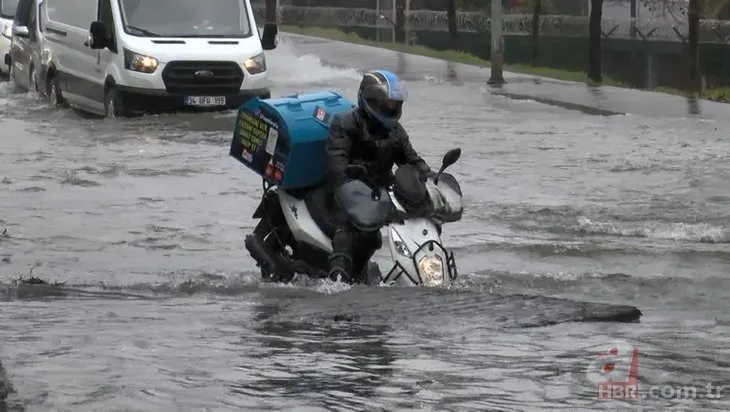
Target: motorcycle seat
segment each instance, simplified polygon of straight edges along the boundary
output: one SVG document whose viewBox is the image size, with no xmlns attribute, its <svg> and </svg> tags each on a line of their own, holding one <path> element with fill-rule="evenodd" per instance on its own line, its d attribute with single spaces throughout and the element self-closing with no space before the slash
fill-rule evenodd
<svg viewBox="0 0 730 412">
<path fill-rule="evenodd" d="M 316 225 L 320 228 L 327 237 L 331 239 L 335 230 L 332 219 L 332 207 L 333 201 L 330 200 L 328 190 L 323 186 L 315 188 L 307 193 L 304 199 L 307 209 Z"/>
</svg>

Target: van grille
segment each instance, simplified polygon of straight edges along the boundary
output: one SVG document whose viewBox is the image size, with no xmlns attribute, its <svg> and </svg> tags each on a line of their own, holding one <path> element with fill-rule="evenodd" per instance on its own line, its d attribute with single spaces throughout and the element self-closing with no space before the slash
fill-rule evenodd
<svg viewBox="0 0 730 412">
<path fill-rule="evenodd" d="M 173 61 L 168 63 L 162 73 L 162 79 L 168 93 L 191 95 L 231 95 L 238 94 L 244 77 L 241 67 L 236 62 L 208 61 Z"/>
</svg>

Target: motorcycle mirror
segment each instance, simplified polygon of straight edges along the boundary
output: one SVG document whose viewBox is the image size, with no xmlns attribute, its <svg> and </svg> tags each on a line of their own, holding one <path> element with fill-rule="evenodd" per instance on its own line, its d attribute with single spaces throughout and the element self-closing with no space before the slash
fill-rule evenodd
<svg viewBox="0 0 730 412">
<path fill-rule="evenodd" d="M 345 171 L 346 176 L 352 179 L 362 180 L 367 174 L 367 170 L 364 166 L 360 165 L 348 165 Z"/>
<path fill-rule="evenodd" d="M 460 159 L 461 153 L 461 148 L 455 148 L 448 151 L 444 156 L 442 161 L 442 165 L 435 179 L 434 178 L 434 183 L 437 184 L 440 177 L 444 170 L 454 164 Z"/>
<path fill-rule="evenodd" d="M 449 167 L 455 163 L 460 159 L 461 153 L 461 148 L 456 148 L 448 151 L 444 156 L 442 161 L 442 165 L 441 169 L 444 170 Z"/>
</svg>

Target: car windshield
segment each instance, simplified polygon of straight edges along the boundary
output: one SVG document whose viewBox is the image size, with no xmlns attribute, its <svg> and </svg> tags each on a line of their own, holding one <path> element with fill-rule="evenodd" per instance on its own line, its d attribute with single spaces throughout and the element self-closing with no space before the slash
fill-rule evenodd
<svg viewBox="0 0 730 412">
<path fill-rule="evenodd" d="M 242 0 L 118 0 L 123 14 L 125 32 L 132 35 L 148 37 L 247 37 L 251 35 L 251 29 L 246 8 Z"/>
<path fill-rule="evenodd" d="M 13 19 L 15 15 L 17 7 L 19 0 L 0 0 L 0 15 L 2 18 Z"/>
</svg>

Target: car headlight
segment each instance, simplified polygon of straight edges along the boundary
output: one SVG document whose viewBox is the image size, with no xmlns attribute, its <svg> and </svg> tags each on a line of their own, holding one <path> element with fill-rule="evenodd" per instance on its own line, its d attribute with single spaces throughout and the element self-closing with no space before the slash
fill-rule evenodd
<svg viewBox="0 0 730 412">
<path fill-rule="evenodd" d="M 418 269 L 424 285 L 432 287 L 442 285 L 444 281 L 444 269 L 443 262 L 440 256 L 425 256 L 418 261 Z"/>
<path fill-rule="evenodd" d="M 12 38 L 12 26 L 10 25 L 6 25 L 3 27 L 2 34 L 3 36 L 9 39 Z"/>
<path fill-rule="evenodd" d="M 251 74 L 258 74 L 266 71 L 266 62 L 264 53 L 261 53 L 253 57 L 249 58 L 244 61 L 243 65 L 247 71 Z"/>
<path fill-rule="evenodd" d="M 125 48 L 124 51 L 124 57 L 125 69 L 145 73 L 153 73 L 159 65 L 159 61 L 157 58 L 133 52 Z"/>
<path fill-rule="evenodd" d="M 409 258 L 413 256 L 405 243 L 395 230 L 396 229 L 390 228 L 390 239 L 397 253 L 404 257 Z"/>
</svg>

